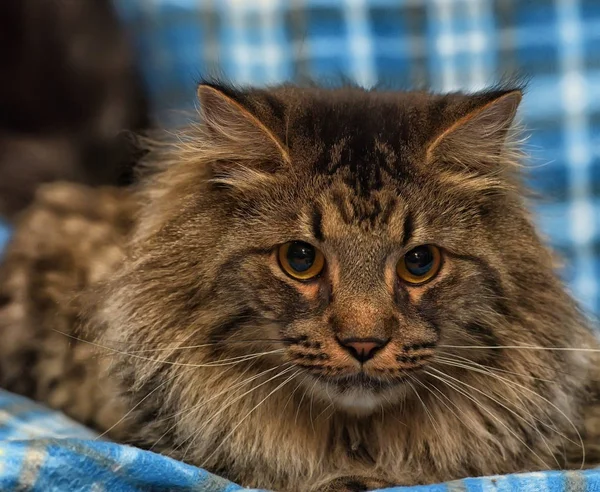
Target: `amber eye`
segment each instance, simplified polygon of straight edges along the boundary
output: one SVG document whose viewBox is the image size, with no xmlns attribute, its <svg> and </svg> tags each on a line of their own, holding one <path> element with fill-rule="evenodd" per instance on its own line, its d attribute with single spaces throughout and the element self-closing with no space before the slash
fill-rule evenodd
<svg viewBox="0 0 600 492">
<path fill-rule="evenodd" d="M 323 269 L 325 262 L 323 254 L 318 249 L 307 243 L 300 241 L 293 241 L 280 246 L 278 252 L 278 257 L 280 265 L 284 272 L 293 278 L 299 280 L 308 280 L 317 276 Z"/>
<path fill-rule="evenodd" d="M 397 266 L 397 273 L 400 278 L 407 283 L 415 285 L 424 283 L 432 279 L 439 271 L 441 267 L 441 255 L 440 251 L 436 246 L 430 245 L 423 245 L 415 248 L 406 253 Z"/>
</svg>

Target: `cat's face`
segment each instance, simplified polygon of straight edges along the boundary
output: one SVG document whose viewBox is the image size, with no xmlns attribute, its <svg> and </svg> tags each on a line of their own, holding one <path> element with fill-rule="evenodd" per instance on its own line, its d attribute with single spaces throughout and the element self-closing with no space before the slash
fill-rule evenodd
<svg viewBox="0 0 600 492">
<path fill-rule="evenodd" d="M 527 276 L 552 283 L 548 255 L 541 249 L 518 198 L 506 136 L 521 96 L 518 91 L 491 92 L 474 96 L 432 96 L 414 93 L 380 94 L 354 90 L 335 92 L 284 88 L 269 92 L 238 93 L 204 85 L 200 90 L 205 122 L 200 138 L 189 134 L 185 153 L 171 157 L 170 168 L 151 187 L 152 205 L 138 234 L 139 260 L 133 275 L 142 283 L 147 275 L 160 273 L 167 288 L 147 280 L 138 296 L 141 303 L 150 284 L 161 292 L 137 314 L 138 331 L 148 343 L 160 344 L 178 338 L 211 345 L 197 357 L 204 362 L 262 354 L 251 361 L 252 368 L 292 368 L 302 386 L 338 407 L 357 413 L 374 411 L 420 389 L 450 355 L 465 356 L 456 346 L 479 346 L 482 350 L 466 352 L 472 363 L 495 357 L 492 347 L 517 339 L 534 342 L 531 333 L 521 333 L 508 319 L 529 303 L 519 284 Z M 182 326 L 190 327 L 183 337 Z"/>
<path fill-rule="evenodd" d="M 239 230 L 227 247 L 238 251 L 236 270 L 227 275 L 237 299 L 246 298 L 245 305 L 251 315 L 250 330 L 236 329 L 227 335 L 233 340 L 258 338 L 279 339 L 286 350 L 279 354 L 282 360 L 290 361 L 308 375 L 306 384 L 343 406 L 359 410 L 371 410 L 402 395 L 414 379 L 432 360 L 439 344 L 472 344 L 482 341 L 482 316 L 494 317 L 497 280 L 483 261 L 492 245 L 486 238 L 490 233 L 470 211 L 461 209 L 460 197 L 446 197 L 435 183 L 386 183 L 377 191 L 360 197 L 341 179 L 306 183 L 303 201 L 279 202 L 279 211 L 270 217 L 269 232 L 250 224 L 244 232 Z M 253 244 L 260 252 L 247 254 L 248 244 Z M 442 217 L 437 212 L 439 206 L 447 211 Z M 247 244 L 237 241 L 238 236 L 246 237 Z M 297 193 L 303 183 L 293 183 Z M 261 330 L 253 329 L 260 318 Z M 265 198 L 262 205 L 274 206 Z M 269 211 L 258 207 L 266 215 Z"/>
<path fill-rule="evenodd" d="M 432 360 L 439 344 L 466 345 L 491 341 L 480 337 L 488 331 L 480 318 L 487 316 L 493 319 L 497 306 L 497 281 L 487 265 L 488 249 L 493 248 L 487 228 L 468 210 L 461 209 L 461 197 L 446 197 L 435 183 L 387 183 L 377 192 L 361 197 L 339 178 L 319 186 L 313 183 L 304 190 L 306 201 L 289 204 L 285 214 L 271 219 L 272 234 L 263 235 L 259 228 L 249 228 L 246 235 L 264 251 L 256 255 L 240 250 L 240 264 L 234 290 L 241 290 L 254 317 L 263 319 L 262 335 L 268 339 L 280 338 L 286 350 L 281 355 L 308 374 L 307 384 L 344 406 L 371 410 L 401 395 L 414 379 Z M 241 339 L 249 336 L 241 329 L 231 336 Z M 447 212 L 440 216 L 438 209 L 442 208 Z"/>
</svg>

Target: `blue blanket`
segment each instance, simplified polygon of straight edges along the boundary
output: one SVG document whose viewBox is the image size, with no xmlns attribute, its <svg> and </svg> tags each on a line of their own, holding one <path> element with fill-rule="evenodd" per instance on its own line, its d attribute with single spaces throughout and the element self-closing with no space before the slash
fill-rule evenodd
<svg viewBox="0 0 600 492">
<path fill-rule="evenodd" d="M 180 491 L 229 492 L 246 489 L 200 469 L 151 452 L 99 440 L 93 432 L 63 416 L 21 397 L 0 390 L 0 491 L 14 490 L 38 492 L 63 491 L 69 492 L 86 491 L 131 492 L 136 491 Z M 535 473 L 482 478 L 471 478 L 445 484 L 415 487 L 398 487 L 386 490 L 390 492 L 423 492 L 520 491 L 585 492 L 600 491 L 600 470 L 584 471 Z"/>
</svg>

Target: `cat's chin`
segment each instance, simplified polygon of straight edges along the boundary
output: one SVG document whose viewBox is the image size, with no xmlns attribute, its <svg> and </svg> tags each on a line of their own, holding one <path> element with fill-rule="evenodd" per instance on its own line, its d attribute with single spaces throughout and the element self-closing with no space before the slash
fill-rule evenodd
<svg viewBox="0 0 600 492">
<path fill-rule="evenodd" d="M 367 415 L 397 403 L 405 397 L 407 392 L 407 386 L 402 379 L 391 381 L 383 381 L 359 375 L 333 379 L 322 383 L 327 401 L 334 404 L 339 409 L 357 415 Z"/>
<path fill-rule="evenodd" d="M 352 389 L 340 393 L 332 397 L 337 408 L 341 409 L 350 413 L 361 415 L 367 415 L 379 410 L 380 410 L 383 403 L 389 404 L 380 394 L 377 394 L 367 389 Z"/>
</svg>

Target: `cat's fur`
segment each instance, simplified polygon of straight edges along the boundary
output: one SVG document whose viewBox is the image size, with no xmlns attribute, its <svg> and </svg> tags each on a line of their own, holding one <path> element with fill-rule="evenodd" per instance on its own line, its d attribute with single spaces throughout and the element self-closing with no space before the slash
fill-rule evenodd
<svg viewBox="0 0 600 492">
<path fill-rule="evenodd" d="M 224 475 L 245 485 L 285 491 L 356 490 L 390 484 L 430 483 L 468 476 L 578 466 L 582 458 L 577 431 L 587 440 L 587 465 L 597 463 L 595 408 L 596 354 L 576 348 L 599 346 L 588 325 L 554 273 L 552 256 L 539 239 L 526 210 L 510 128 L 522 93 L 517 89 L 496 89 L 472 95 L 283 87 L 267 90 L 239 90 L 205 83 L 199 88 L 202 121 L 177 134 L 173 141 L 155 142 L 150 156 L 155 172 L 132 194 L 64 185 L 44 188 L 20 223 L 1 270 L 0 379 L 4 386 L 43 400 L 125 442 L 160 451 Z M 275 247 L 290 240 L 304 240 L 323 250 L 327 263 L 323 276 L 305 284 L 284 275 L 276 260 Z M 406 251 L 419 244 L 437 244 L 443 251 L 443 268 L 430 283 L 411 288 L 397 279 L 395 265 Z M 370 386 L 339 380 L 361 368 L 336 341 L 336 337 L 390 337 L 390 343 L 362 369 L 383 382 Z M 77 336 L 95 345 L 66 338 L 81 323 Z M 128 410 L 126 424 L 111 428 Z"/>
<path fill-rule="evenodd" d="M 133 179 L 132 165 L 136 150 L 133 142 L 125 132 L 131 130 L 138 131 L 148 126 L 147 106 L 142 84 L 135 65 L 133 53 L 110 0 L 1 0 L 0 5 L 0 134 L 0 216 L 11 218 L 30 203 L 37 188 L 42 183 L 60 180 L 76 181 L 93 185 L 127 183 Z"/>
</svg>

